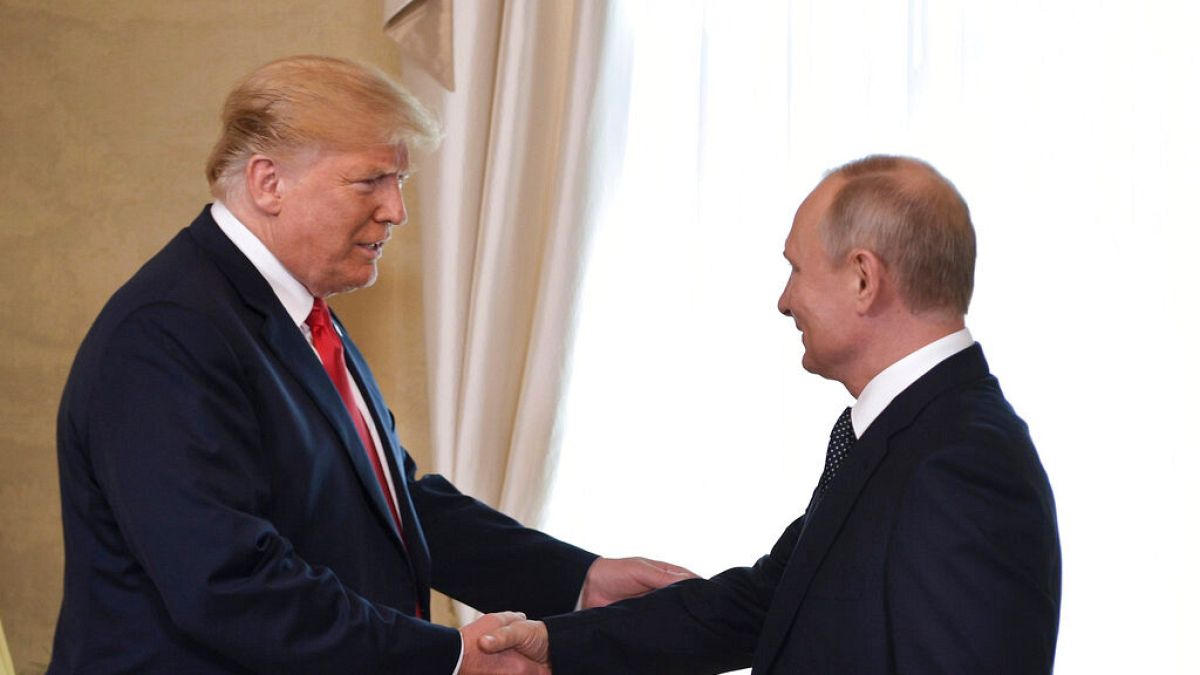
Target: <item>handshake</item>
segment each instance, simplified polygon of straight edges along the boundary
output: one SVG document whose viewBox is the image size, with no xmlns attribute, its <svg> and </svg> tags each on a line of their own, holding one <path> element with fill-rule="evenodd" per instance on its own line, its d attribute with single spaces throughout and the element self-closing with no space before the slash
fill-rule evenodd
<svg viewBox="0 0 1200 675">
<path fill-rule="evenodd" d="M 471 675 L 489 673 L 509 675 L 545 675 L 551 672 L 549 662 L 548 634 L 543 622 L 527 620 L 523 613 L 513 612 L 501 612 L 486 615 L 464 627 L 461 631 L 464 647 L 463 661 L 459 675 Z"/>
<path fill-rule="evenodd" d="M 550 673 L 548 633 L 544 622 L 527 620 L 525 614 L 517 612 L 501 612 L 486 615 L 460 629 L 463 643 L 463 656 L 458 675 L 546 675 Z M 679 581 L 697 576 L 684 568 L 664 562 L 642 558 L 609 559 L 599 557 L 588 570 L 580 596 L 580 607 L 584 609 L 604 606 L 620 600 L 639 596 Z"/>
</svg>

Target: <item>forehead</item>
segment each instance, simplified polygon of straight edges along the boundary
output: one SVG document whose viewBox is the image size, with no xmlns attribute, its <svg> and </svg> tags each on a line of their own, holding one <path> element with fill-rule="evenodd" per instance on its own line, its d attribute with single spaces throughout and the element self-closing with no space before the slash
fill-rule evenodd
<svg viewBox="0 0 1200 675">
<path fill-rule="evenodd" d="M 385 172 L 400 171 L 406 170 L 409 162 L 407 147 L 403 142 L 396 144 L 382 144 L 358 147 L 335 151 L 344 162 L 362 167 L 381 170 Z"/>
<path fill-rule="evenodd" d="M 314 146 L 300 152 L 298 156 L 299 165 L 312 169 L 323 168 L 341 174 L 402 173 L 407 171 L 409 163 L 407 147 L 403 142 L 396 144 L 378 144 L 348 147 L 330 147 Z"/>
<path fill-rule="evenodd" d="M 835 175 L 826 178 L 805 198 L 796 211 L 788 238 L 785 245 L 785 256 L 796 257 L 818 245 L 818 226 L 832 203 L 842 182 L 841 178 Z"/>
</svg>

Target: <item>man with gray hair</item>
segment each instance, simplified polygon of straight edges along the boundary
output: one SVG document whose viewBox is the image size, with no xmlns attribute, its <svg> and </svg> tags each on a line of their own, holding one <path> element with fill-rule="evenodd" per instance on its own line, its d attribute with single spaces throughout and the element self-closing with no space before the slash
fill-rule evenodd
<svg viewBox="0 0 1200 675">
<path fill-rule="evenodd" d="M 952 184 L 923 161 L 876 155 L 833 170 L 799 206 L 783 252 L 792 270 L 777 306 L 802 332 L 805 370 L 842 383 L 856 400 L 833 425 L 823 473 L 804 514 L 787 528 L 772 550 L 750 567 L 731 569 L 709 580 L 691 580 L 609 607 L 535 621 L 513 622 L 481 638 L 484 650 L 517 649 L 564 675 L 622 673 L 656 675 L 713 673 L 752 666 L 754 674 L 1051 673 L 1055 651 L 1061 589 L 1061 559 L 1053 494 L 1025 425 L 1009 405 L 963 320 L 973 289 L 975 238 L 967 206 Z"/>
<path fill-rule="evenodd" d="M 49 673 L 377 673 L 434 675 L 544 672 L 519 654 L 487 655 L 476 650 L 476 636 L 524 614 L 492 614 L 457 631 L 428 622 L 431 586 L 486 611 L 519 610 L 538 616 L 604 604 L 686 578 L 686 569 L 638 558 L 610 561 L 527 528 L 458 491 L 440 475 L 416 478 L 416 467 L 396 437 L 392 419 L 366 362 L 326 304 L 326 297 L 371 285 L 393 227 L 407 220 L 401 189 L 409 171 L 409 146 L 436 141 L 437 131 L 421 104 L 381 72 L 342 59 L 307 56 L 278 60 L 251 73 L 229 95 L 207 173 L 215 201 L 146 264 L 105 306 L 81 346 L 63 394 L 57 429 L 66 557 L 65 588 Z"/>
</svg>

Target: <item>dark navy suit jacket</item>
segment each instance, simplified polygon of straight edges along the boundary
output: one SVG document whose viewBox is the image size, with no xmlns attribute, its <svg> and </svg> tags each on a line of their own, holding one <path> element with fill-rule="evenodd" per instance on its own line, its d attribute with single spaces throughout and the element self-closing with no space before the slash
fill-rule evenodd
<svg viewBox="0 0 1200 675">
<path fill-rule="evenodd" d="M 393 422 L 367 365 L 349 337 L 344 337 L 349 367 L 367 402 L 388 454 L 405 530 L 402 538 L 392 521 L 352 422 L 315 354 L 260 274 L 222 232 L 206 210 L 141 269 L 106 305 L 79 350 L 59 408 L 58 445 L 66 554 L 65 589 L 49 673 L 403 673 L 449 675 L 461 650 L 457 631 L 413 617 L 417 606 L 428 608 L 431 585 L 484 611 L 516 609 L 536 615 L 572 610 L 593 555 L 529 529 L 461 493 L 439 475 L 415 479 L 415 466 L 395 437 Z"/>
<path fill-rule="evenodd" d="M 1053 494 L 1025 426 L 1006 401 L 977 344 L 945 360 L 901 393 L 865 431 L 824 496 L 788 527 L 769 554 L 752 567 L 731 569 L 709 580 L 686 581 L 635 600 L 547 620 L 554 675 L 640 673 L 657 675 L 711 673 L 752 666 L 754 675 L 827 675 L 1007 673 L 1025 675 L 1052 672 L 1059 614 L 1061 562 Z"/>
</svg>

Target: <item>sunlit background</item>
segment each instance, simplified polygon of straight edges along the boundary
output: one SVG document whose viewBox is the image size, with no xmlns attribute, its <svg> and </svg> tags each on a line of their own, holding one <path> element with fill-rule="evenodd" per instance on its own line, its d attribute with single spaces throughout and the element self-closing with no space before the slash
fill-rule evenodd
<svg viewBox="0 0 1200 675">
<path fill-rule="evenodd" d="M 667 2 L 621 1 L 619 26 L 634 51 L 627 139 L 623 167 L 591 249 L 547 530 L 608 555 L 643 554 L 682 563 L 705 575 L 756 560 L 801 512 L 820 473 L 829 427 L 850 398 L 843 388 L 802 371 L 799 334 L 774 308 L 788 270 L 780 254 L 793 211 L 825 170 L 868 153 L 904 153 L 927 159 L 955 182 L 971 206 L 979 241 L 976 293 L 967 322 L 1017 411 L 1029 424 L 1056 493 L 1064 561 L 1063 606 L 1056 673 L 1200 673 L 1194 636 L 1200 633 L 1200 545 L 1198 536 L 1200 445 L 1189 425 L 1198 405 L 1197 272 L 1190 264 L 1200 242 L 1192 195 L 1197 179 L 1200 2 L 924 1 Z"/>
</svg>

